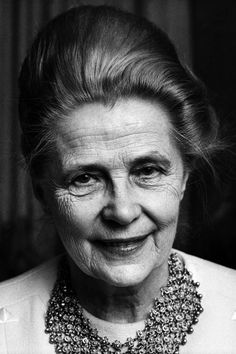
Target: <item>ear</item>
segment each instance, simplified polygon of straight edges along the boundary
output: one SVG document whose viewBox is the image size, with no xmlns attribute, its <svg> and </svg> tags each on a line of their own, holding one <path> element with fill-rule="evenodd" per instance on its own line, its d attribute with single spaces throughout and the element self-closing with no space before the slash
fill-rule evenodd
<svg viewBox="0 0 236 354">
<path fill-rule="evenodd" d="M 187 183 L 189 176 L 190 172 L 187 170 L 185 170 L 184 173 L 182 182 L 181 191 L 181 199 L 179 200 L 182 200 L 183 199 L 186 188 Z"/>
</svg>

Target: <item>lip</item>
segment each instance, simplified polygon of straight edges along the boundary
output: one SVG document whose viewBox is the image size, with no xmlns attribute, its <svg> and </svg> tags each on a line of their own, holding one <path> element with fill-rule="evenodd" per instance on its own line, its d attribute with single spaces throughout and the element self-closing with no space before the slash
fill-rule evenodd
<svg viewBox="0 0 236 354">
<path fill-rule="evenodd" d="M 127 256 L 135 253 L 141 249 L 143 247 L 151 233 L 141 236 L 137 236 L 129 238 L 124 239 L 122 238 L 112 239 L 100 240 L 96 240 L 94 243 L 100 250 L 111 255 L 116 256 Z"/>
</svg>

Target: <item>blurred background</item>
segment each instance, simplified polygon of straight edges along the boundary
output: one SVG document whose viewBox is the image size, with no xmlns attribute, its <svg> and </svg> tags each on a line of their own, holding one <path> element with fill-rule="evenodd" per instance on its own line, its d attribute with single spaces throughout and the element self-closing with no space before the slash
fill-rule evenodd
<svg viewBox="0 0 236 354">
<path fill-rule="evenodd" d="M 233 143 L 235 135 L 236 91 L 236 0 L 211 0 L 112 0 L 108 1 L 50 0 L 0 0 L 0 76 L 1 80 L 0 91 L 0 280 L 14 276 L 38 264 L 49 257 L 49 244 L 53 238 L 49 230 L 45 235 L 43 227 L 43 216 L 40 208 L 33 196 L 31 186 L 20 152 L 20 131 L 18 123 L 17 102 L 17 79 L 22 62 L 29 46 L 39 29 L 53 17 L 71 7 L 83 4 L 91 4 L 95 5 L 108 4 L 144 16 L 165 30 L 174 42 L 181 57 L 205 83 L 209 90 L 210 98 L 224 126 L 229 127 L 226 134 L 230 137 L 225 160 L 222 154 L 218 157 L 218 183 L 214 185 L 208 173 L 204 175 L 205 185 L 195 178 L 191 183 L 183 204 L 175 247 L 192 254 L 236 269 L 236 235 L 234 222 L 236 218 L 235 147 Z"/>
</svg>

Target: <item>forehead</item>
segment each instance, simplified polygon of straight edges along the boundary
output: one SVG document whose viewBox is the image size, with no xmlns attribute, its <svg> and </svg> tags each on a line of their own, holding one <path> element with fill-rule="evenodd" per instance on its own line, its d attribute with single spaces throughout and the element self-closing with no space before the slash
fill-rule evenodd
<svg viewBox="0 0 236 354">
<path fill-rule="evenodd" d="M 122 156 L 123 159 L 148 153 L 148 151 L 156 151 L 161 155 L 170 156 L 178 152 L 171 136 L 171 126 L 169 114 L 161 105 L 146 100 L 138 99 L 119 100 L 114 106 L 110 107 L 97 103 L 86 104 L 78 108 L 67 117 L 60 121 L 56 127 L 57 135 L 56 148 L 58 156 L 61 162 L 68 163 L 76 158 L 85 160 L 94 159 L 106 159 L 110 160 L 117 156 Z"/>
</svg>

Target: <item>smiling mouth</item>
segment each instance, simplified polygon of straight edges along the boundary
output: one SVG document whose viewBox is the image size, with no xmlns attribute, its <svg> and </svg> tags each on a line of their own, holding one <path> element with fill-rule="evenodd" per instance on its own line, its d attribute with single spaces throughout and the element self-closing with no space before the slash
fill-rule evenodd
<svg viewBox="0 0 236 354">
<path fill-rule="evenodd" d="M 132 254 L 136 252 L 143 247 L 148 237 L 151 233 L 148 234 L 143 236 L 134 237 L 126 239 L 119 239 L 110 240 L 112 239 L 104 240 L 97 240 L 94 242 L 97 247 L 101 250 L 109 253 L 113 255 L 123 256 Z"/>
</svg>

